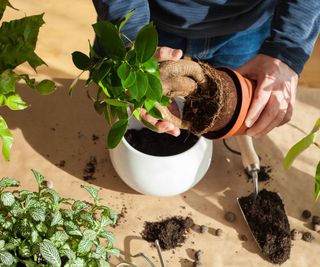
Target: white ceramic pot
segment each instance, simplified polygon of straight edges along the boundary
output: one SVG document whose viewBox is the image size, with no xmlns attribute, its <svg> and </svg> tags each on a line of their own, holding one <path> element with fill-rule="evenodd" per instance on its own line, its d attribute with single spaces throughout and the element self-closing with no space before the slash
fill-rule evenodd
<svg viewBox="0 0 320 267">
<path fill-rule="evenodd" d="M 119 145 L 114 149 L 110 150 L 110 158 L 115 170 L 123 181 L 129 186 L 140 193 L 155 196 L 171 196 L 180 194 L 190 189 L 198 183 L 206 173 L 211 163 L 212 151 L 212 141 L 201 136 L 196 144 L 188 150 L 179 154 L 171 156 L 154 156 L 142 153 L 134 148 L 123 138 Z"/>
</svg>

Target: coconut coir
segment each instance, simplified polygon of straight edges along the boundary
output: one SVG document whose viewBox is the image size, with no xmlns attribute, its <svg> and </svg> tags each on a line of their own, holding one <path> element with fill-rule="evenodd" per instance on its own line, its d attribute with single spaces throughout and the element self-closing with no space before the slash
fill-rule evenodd
<svg viewBox="0 0 320 267">
<path fill-rule="evenodd" d="M 240 205 L 244 213 L 252 232 L 256 239 L 262 251 L 262 254 L 273 263 L 278 264 L 284 263 L 290 257 L 291 244 L 290 227 L 287 216 L 285 212 L 284 205 L 281 199 L 277 193 L 268 191 L 264 189 L 259 192 L 259 194 L 255 200 L 253 193 L 245 197 L 241 197 L 239 200 Z"/>
<path fill-rule="evenodd" d="M 161 134 L 157 133 L 145 128 L 139 130 L 131 129 L 126 132 L 125 138 L 129 144 L 139 151 L 149 155 L 160 156 L 169 156 L 178 154 L 184 152 L 190 148 L 198 141 L 198 137 L 185 130 L 181 130 L 181 134 L 177 137 L 167 134 Z"/>
<path fill-rule="evenodd" d="M 165 219 L 159 222 L 145 222 L 144 229 L 142 233 L 142 238 L 149 242 L 154 242 L 158 239 L 160 247 L 164 250 L 172 249 L 182 245 L 185 240 L 186 231 L 194 224 L 192 218 L 188 217 L 184 218 L 180 217 L 173 217 Z"/>
</svg>

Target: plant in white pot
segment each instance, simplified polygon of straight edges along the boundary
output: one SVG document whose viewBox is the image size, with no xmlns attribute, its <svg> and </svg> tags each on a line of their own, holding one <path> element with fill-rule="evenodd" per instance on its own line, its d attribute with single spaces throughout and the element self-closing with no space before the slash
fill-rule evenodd
<svg viewBox="0 0 320 267">
<path fill-rule="evenodd" d="M 72 54 L 74 64 L 80 69 L 90 73 L 86 84 L 93 82 L 99 86 L 95 97 L 89 96 L 94 103 L 94 107 L 98 113 L 103 114 L 110 127 L 107 140 L 107 145 L 110 150 L 110 155 L 113 166 L 124 182 L 137 191 L 146 194 L 161 196 L 167 196 L 179 194 L 191 188 L 204 176 L 211 162 L 212 142 L 202 137 L 195 136 L 187 131 L 183 131 L 179 139 L 168 135 L 157 134 L 157 128 L 142 118 L 140 111 L 142 107 L 156 119 L 172 119 L 176 125 L 182 122 L 171 116 L 165 107 L 171 104 L 171 98 L 163 95 L 158 63 L 154 57 L 158 42 L 158 38 L 156 30 L 152 23 L 145 26 L 138 32 L 135 41 L 130 41 L 129 47 L 125 45 L 125 37 L 120 31 L 132 14 L 132 12 L 116 25 L 106 21 L 100 21 L 93 25 L 100 51 L 96 51 L 90 46 L 89 56 L 77 51 Z M 150 140 L 157 142 L 153 139 L 164 138 L 160 142 L 153 144 L 155 148 L 162 146 L 163 151 L 152 153 L 140 148 L 137 144 L 141 138 L 147 149 L 152 146 Z M 177 146 L 180 151 L 167 153 L 163 150 L 168 150 L 171 143 L 173 151 Z M 139 130 L 143 127 L 138 121 L 153 131 Z M 70 91 L 71 93 L 76 82 L 71 85 Z M 186 148 L 181 149 L 180 144 Z"/>
</svg>

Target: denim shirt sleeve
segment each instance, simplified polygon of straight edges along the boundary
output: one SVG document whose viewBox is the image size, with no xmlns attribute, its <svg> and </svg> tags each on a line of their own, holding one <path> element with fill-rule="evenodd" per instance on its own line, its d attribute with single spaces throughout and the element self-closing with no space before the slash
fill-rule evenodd
<svg viewBox="0 0 320 267">
<path fill-rule="evenodd" d="M 136 0 L 132 1 L 124 0 L 92 0 L 98 15 L 98 19 L 103 20 L 107 20 L 112 22 L 116 22 L 124 18 L 131 10 L 135 9 L 134 13 L 128 21 L 126 25 L 122 29 L 122 33 L 126 35 L 130 40 L 134 40 L 138 31 L 146 24 L 150 21 L 150 14 L 148 0 Z"/>
<path fill-rule="evenodd" d="M 285 63 L 294 70 L 297 74 L 301 73 L 304 65 L 310 56 L 311 54 L 320 29 L 320 0 L 279 0 L 275 10 L 271 30 L 271 36 L 265 40 L 259 52 L 279 59 Z"/>
</svg>

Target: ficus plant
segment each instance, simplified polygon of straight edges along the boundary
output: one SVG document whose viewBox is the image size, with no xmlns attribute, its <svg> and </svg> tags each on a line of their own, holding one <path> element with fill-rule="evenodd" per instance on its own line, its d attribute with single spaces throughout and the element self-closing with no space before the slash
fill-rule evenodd
<svg viewBox="0 0 320 267">
<path fill-rule="evenodd" d="M 22 80 L 26 83 L 27 86 L 43 95 L 51 94 L 55 90 L 55 86 L 53 82 L 49 80 L 43 80 L 39 82 L 25 74 L 19 73 L 13 69 L 26 62 L 35 70 L 39 66 L 46 63 L 35 53 L 35 50 L 39 29 L 44 23 L 43 18 L 43 14 L 40 15 L 28 16 L 19 19 L 6 22 L 2 22 L 0 29 L 0 108 L 6 107 L 12 110 L 23 110 L 29 106 L 21 97 L 17 91 L 16 87 L 18 82 Z M 2 141 L 2 152 L 3 156 L 6 160 L 10 160 L 10 151 L 13 141 L 13 136 L 8 127 L 4 118 L 0 114 L 0 138 Z M 0 0 L 0 22 L 2 18 L 6 7 L 12 7 L 8 0 Z"/>
<path fill-rule="evenodd" d="M 89 76 L 85 84 L 95 83 L 98 87 L 95 98 L 88 93 L 94 104 L 95 109 L 99 114 L 103 114 L 110 127 L 107 140 L 107 144 L 108 148 L 113 148 L 117 146 L 127 129 L 130 117 L 134 116 L 146 126 L 151 129 L 156 131 L 156 128 L 141 117 L 139 111 L 142 107 L 155 118 L 162 119 L 162 115 L 157 107 L 162 106 L 166 106 L 170 104 L 170 99 L 162 94 L 162 85 L 160 80 L 159 67 L 158 63 L 154 57 L 158 42 L 158 37 L 157 32 L 152 23 L 146 25 L 138 32 L 134 41 L 128 39 L 121 31 L 121 30 L 134 11 L 132 11 L 122 20 L 118 23 L 114 24 L 108 21 L 99 21 L 92 26 L 96 35 L 96 46 L 92 47 L 89 41 L 89 56 L 79 51 L 73 52 L 72 56 L 75 66 L 83 71 L 72 84 L 70 88 L 70 94 L 73 89 L 78 79 L 83 72 L 88 71 Z"/>
<path fill-rule="evenodd" d="M 80 186 L 88 192 L 93 200 L 93 203 L 61 197 L 54 189 L 48 188 L 45 179 L 39 172 L 32 170 L 38 186 L 38 192 L 33 192 L 26 190 L 8 190 L 9 187 L 19 187 L 19 181 L 11 178 L 5 177 L 0 180 L 0 266 L 25 266 L 29 267 L 42 266 L 68 266 L 78 267 L 99 266 L 103 267 L 110 266 L 108 256 L 112 254 L 118 256 L 120 251 L 114 247 L 114 234 L 107 229 L 116 222 L 117 216 L 111 208 L 102 204 L 96 189 L 85 185 Z"/>
<path fill-rule="evenodd" d="M 298 156 L 304 151 L 312 145 L 315 145 L 320 151 L 320 144 L 316 142 L 316 137 L 320 130 L 320 118 L 318 118 L 309 134 L 308 134 L 293 146 L 288 152 L 284 159 L 284 165 L 288 170 L 292 164 L 297 156 Z M 315 175 L 315 182 L 314 197 L 316 201 L 319 197 L 320 193 L 320 159 L 319 161 L 316 168 Z"/>
</svg>

